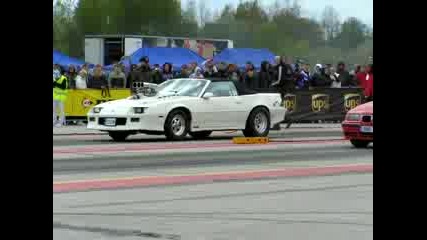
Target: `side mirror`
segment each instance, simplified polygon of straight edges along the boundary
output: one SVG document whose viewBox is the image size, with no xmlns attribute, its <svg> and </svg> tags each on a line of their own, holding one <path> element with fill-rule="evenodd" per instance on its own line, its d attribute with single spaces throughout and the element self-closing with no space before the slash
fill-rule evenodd
<svg viewBox="0 0 427 240">
<path fill-rule="evenodd" d="M 212 92 L 206 92 L 203 96 L 204 99 L 208 99 L 214 96 Z"/>
</svg>

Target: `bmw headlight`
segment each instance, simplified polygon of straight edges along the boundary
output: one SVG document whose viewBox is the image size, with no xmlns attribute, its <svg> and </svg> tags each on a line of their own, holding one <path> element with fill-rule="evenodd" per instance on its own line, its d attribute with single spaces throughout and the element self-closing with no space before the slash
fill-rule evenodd
<svg viewBox="0 0 427 240">
<path fill-rule="evenodd" d="M 361 117 L 361 114 L 355 114 L 349 113 L 351 114 L 347 114 L 346 119 L 346 120 L 353 121 L 359 121 Z"/>
<path fill-rule="evenodd" d="M 93 113 L 100 113 L 100 112 L 102 109 L 102 107 L 94 107 L 92 110 Z"/>
<path fill-rule="evenodd" d="M 134 107 L 133 110 L 134 113 L 137 114 L 143 114 L 144 113 L 146 108 L 142 107 Z"/>
</svg>

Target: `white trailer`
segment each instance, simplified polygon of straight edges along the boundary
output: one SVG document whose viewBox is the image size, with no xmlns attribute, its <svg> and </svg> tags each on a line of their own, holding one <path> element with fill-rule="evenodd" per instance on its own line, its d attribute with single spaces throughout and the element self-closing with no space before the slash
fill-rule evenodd
<svg viewBox="0 0 427 240">
<path fill-rule="evenodd" d="M 142 47 L 182 47 L 189 48 L 205 58 L 209 57 L 213 57 L 216 53 L 221 51 L 226 48 L 233 48 L 233 41 L 226 39 L 196 39 L 177 37 L 147 36 L 142 35 L 87 35 L 85 38 L 85 61 L 95 64 L 108 65 L 119 61 L 125 56 L 129 56 L 138 49 Z"/>
</svg>

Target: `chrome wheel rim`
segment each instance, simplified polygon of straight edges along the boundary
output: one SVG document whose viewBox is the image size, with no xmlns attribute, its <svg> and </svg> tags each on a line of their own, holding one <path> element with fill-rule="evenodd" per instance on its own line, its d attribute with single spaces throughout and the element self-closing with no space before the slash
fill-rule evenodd
<svg viewBox="0 0 427 240">
<path fill-rule="evenodd" d="M 264 112 L 260 112 L 256 114 L 254 121 L 254 127 L 257 132 L 261 134 L 265 132 L 267 128 L 268 123 L 267 122 L 267 117 Z"/>
<path fill-rule="evenodd" d="M 175 115 L 172 120 L 171 125 L 173 134 L 177 136 L 181 135 L 184 133 L 186 124 L 184 117 L 181 115 Z"/>
</svg>

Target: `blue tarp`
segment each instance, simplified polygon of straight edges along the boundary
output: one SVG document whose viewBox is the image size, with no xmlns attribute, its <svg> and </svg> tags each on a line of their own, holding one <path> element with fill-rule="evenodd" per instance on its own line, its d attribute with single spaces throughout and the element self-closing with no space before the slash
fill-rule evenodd
<svg viewBox="0 0 427 240">
<path fill-rule="evenodd" d="M 68 70 L 68 66 L 72 64 L 73 65 L 77 67 L 81 67 L 81 65 L 85 64 L 85 62 L 79 59 L 68 56 L 56 50 L 53 50 L 53 63 L 58 64 L 66 70 Z M 93 67 L 93 64 L 89 64 L 89 67 Z"/>
<path fill-rule="evenodd" d="M 218 54 L 213 57 L 214 63 L 225 62 L 229 64 L 236 64 L 240 68 L 245 68 L 246 62 L 251 61 L 255 68 L 259 69 L 262 61 L 267 61 L 273 64 L 275 55 L 267 49 L 263 49 L 241 48 L 231 48 L 225 49 Z"/>
<path fill-rule="evenodd" d="M 132 64 L 137 64 L 142 57 L 147 56 L 149 59 L 150 65 L 158 64 L 161 66 L 167 62 L 172 63 L 174 69 L 179 70 L 182 65 L 191 63 L 192 62 L 196 62 L 199 64 L 206 60 L 196 53 L 191 50 L 187 48 L 183 48 L 155 47 L 145 47 L 139 49 L 132 54 L 130 58 Z"/>
</svg>

